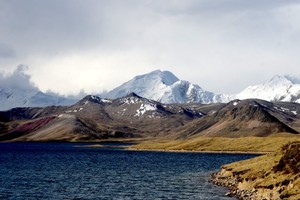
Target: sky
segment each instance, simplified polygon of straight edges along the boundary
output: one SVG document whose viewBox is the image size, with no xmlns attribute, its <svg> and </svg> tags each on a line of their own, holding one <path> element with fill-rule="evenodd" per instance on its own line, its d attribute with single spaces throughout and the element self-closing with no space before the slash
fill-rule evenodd
<svg viewBox="0 0 300 200">
<path fill-rule="evenodd" d="M 275 75 L 284 75 L 289 74 L 300 78 L 300 2 L 296 0 L 167 0 L 55 0 L 48 1 L 34 0 L 0 0 L 0 85 L 16 84 L 54 92 L 64 95 L 75 95 L 80 92 L 93 93 L 100 93 L 106 90 L 110 90 L 137 75 L 144 74 L 158 69 L 171 71 L 180 79 L 189 81 L 200 86 L 204 89 L 212 92 L 232 94 L 240 92 L 248 86 L 268 81 Z"/>
</svg>

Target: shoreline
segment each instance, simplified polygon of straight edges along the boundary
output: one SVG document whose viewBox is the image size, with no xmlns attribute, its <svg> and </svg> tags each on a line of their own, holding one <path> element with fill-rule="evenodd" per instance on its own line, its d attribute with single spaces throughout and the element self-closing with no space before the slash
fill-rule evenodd
<svg viewBox="0 0 300 200">
<path fill-rule="evenodd" d="M 176 150 L 160 149 L 144 149 L 132 148 L 130 147 L 126 150 L 139 151 L 148 151 L 159 152 L 163 152 L 186 153 L 208 153 L 225 154 L 246 154 L 259 155 L 263 155 L 268 154 L 273 152 L 262 152 L 256 151 L 258 152 L 250 151 L 221 151 L 201 150 L 203 151 L 195 150 L 183 150 L 185 149 L 180 150 Z"/>
<path fill-rule="evenodd" d="M 211 182 L 217 185 L 229 188 L 230 192 L 225 195 L 229 196 L 235 196 L 239 199 L 245 200 L 258 199 L 256 200 L 269 199 L 282 199 L 291 200 L 300 199 L 300 175 L 299 167 L 300 161 L 300 142 L 293 142 L 281 147 L 279 150 L 273 153 L 249 159 L 228 164 L 222 166 L 220 171 L 211 175 Z"/>
<path fill-rule="evenodd" d="M 238 177 L 232 176 L 224 176 L 223 174 L 227 173 L 229 172 L 224 169 L 221 170 L 221 171 L 211 174 L 210 180 L 209 181 L 214 184 L 218 186 L 224 187 L 230 189 L 228 190 L 230 191 L 223 195 L 230 197 L 235 197 L 242 200 L 249 200 L 258 199 L 257 190 L 253 189 L 251 190 L 243 189 L 239 189 L 238 184 L 239 186 L 240 180 L 239 182 Z"/>
<path fill-rule="evenodd" d="M 0 141 L 0 145 L 2 143 L 67 143 L 74 144 L 78 143 L 83 144 L 87 144 L 85 145 L 76 145 L 76 147 L 81 148 L 119 148 L 124 150 L 135 151 L 140 151 L 159 152 L 182 153 L 200 153 L 231 154 L 246 154 L 259 155 L 263 155 L 271 153 L 273 153 L 273 151 L 250 151 L 218 150 L 201 150 L 171 149 L 159 149 L 137 148 L 131 147 L 131 144 L 134 145 L 140 141 L 138 140 L 101 140 L 99 141 L 78 141 L 74 142 L 74 141 L 70 142 L 68 141 Z M 116 146 L 112 145 L 104 145 L 108 143 L 114 143 L 121 144 Z M 123 144 L 125 145 L 120 145 Z"/>
<path fill-rule="evenodd" d="M 127 141 L 102 141 L 100 142 L 96 142 L 99 144 L 91 144 L 83 146 L 79 146 L 81 147 L 94 148 L 119 148 L 124 150 L 133 151 L 140 151 L 157 152 L 161 152 L 180 153 L 201 153 L 230 154 L 243 154 L 260 155 L 264 155 L 269 154 L 274 152 L 272 151 L 240 151 L 220 150 L 199 150 L 173 149 L 158 149 L 138 148 L 132 147 L 136 141 L 135 142 L 131 141 L 132 142 Z M 115 145 L 117 146 L 111 145 L 105 145 L 106 143 L 110 143 L 127 144 L 129 145 Z M 132 143 L 132 145 L 131 145 L 128 143 Z"/>
</svg>

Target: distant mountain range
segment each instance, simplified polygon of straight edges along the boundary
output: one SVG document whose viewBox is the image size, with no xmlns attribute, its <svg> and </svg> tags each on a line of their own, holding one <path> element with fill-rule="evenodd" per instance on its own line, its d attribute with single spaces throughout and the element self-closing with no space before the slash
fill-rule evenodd
<svg viewBox="0 0 300 200">
<path fill-rule="evenodd" d="M 247 87 L 245 90 L 240 93 L 236 95 L 233 95 L 233 98 L 238 99 L 244 99 L 255 98 L 262 99 L 268 101 L 276 101 L 295 102 L 300 103 L 300 80 L 292 77 L 290 76 L 282 76 L 276 75 L 270 80 L 269 81 L 262 84 Z"/>
<path fill-rule="evenodd" d="M 300 103 L 300 80 L 289 76 L 275 76 L 270 80 L 264 83 L 248 87 L 240 93 L 231 95 L 225 94 L 217 94 L 205 90 L 199 86 L 183 80 L 179 80 L 175 75 L 168 71 L 163 71 L 157 70 L 146 74 L 137 76 L 108 92 L 96 95 L 105 98 L 114 99 L 126 96 L 131 93 L 134 93 L 145 98 L 164 103 L 199 103 L 203 104 L 218 103 L 226 103 L 235 99 L 241 99 L 239 100 L 254 98 L 269 101 L 276 101 L 295 102 Z M 53 94 L 47 94 L 37 90 L 26 90 L 18 88 L 6 88 L 0 86 L 0 110 L 6 110 L 17 107 L 43 107 L 53 105 L 71 105 L 80 99 L 73 99 Z"/>
<path fill-rule="evenodd" d="M 134 77 L 134 78 L 109 92 L 101 96 L 114 99 L 115 98 L 121 97 L 131 92 L 133 92 L 143 97 L 164 103 L 201 103 L 205 104 L 214 103 L 225 103 L 237 99 L 243 100 L 252 98 L 256 99 L 260 99 L 268 101 L 275 101 L 296 102 L 300 103 L 300 80 L 289 76 L 275 76 L 269 81 L 262 84 L 247 87 L 245 90 L 237 94 L 217 94 L 205 90 L 198 86 L 187 81 L 179 80 L 175 75 L 168 71 L 162 71 L 158 70 L 150 73 Z"/>
<path fill-rule="evenodd" d="M 0 112 L 0 141 L 95 141 L 110 138 L 157 138 L 166 137 L 172 139 L 183 139 L 193 137 L 204 136 L 241 137 L 258 136 L 263 137 L 273 135 L 277 133 L 287 132 L 293 134 L 297 134 L 300 129 L 300 104 L 285 102 L 280 102 L 274 103 L 256 99 L 240 100 L 235 100 L 228 103 L 202 104 L 195 103 L 183 104 L 165 104 L 138 96 L 134 92 L 126 96 L 112 100 L 89 95 L 71 106 L 52 106 L 41 108 L 15 108 L 8 111 L 4 111 Z"/>
<path fill-rule="evenodd" d="M 47 94 L 35 89 L 29 89 L 29 90 L 17 88 L 6 88 L 0 87 L 0 110 L 6 110 L 17 107 L 43 107 L 53 105 L 70 105 L 76 102 L 78 100 L 76 99 L 68 98 L 53 94 Z"/>
</svg>

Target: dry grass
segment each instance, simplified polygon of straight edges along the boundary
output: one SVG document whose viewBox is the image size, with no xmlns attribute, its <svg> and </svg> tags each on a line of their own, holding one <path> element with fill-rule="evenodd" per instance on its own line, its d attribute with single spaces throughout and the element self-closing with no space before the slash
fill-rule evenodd
<svg viewBox="0 0 300 200">
<path fill-rule="evenodd" d="M 275 151 L 282 146 L 290 142 L 296 141 L 300 141 L 300 137 L 299 136 L 286 133 L 282 133 L 269 137 L 251 137 L 235 138 L 213 137 L 199 137 L 190 139 L 178 140 L 172 140 L 154 139 L 145 141 L 138 144 L 131 148 L 138 149 L 161 150 L 175 150 L 198 151 L 215 151 L 238 152 L 271 152 Z"/>
<path fill-rule="evenodd" d="M 275 196 L 286 199 L 300 199 L 300 177 L 299 170 L 294 171 L 289 169 L 295 165 L 299 165 L 299 163 L 294 163 L 289 166 L 289 161 L 294 160 L 298 162 L 299 161 L 292 156 L 292 158 L 285 159 L 285 157 L 289 157 L 291 151 L 287 150 L 286 151 L 280 150 L 275 153 L 269 154 L 251 159 L 237 162 L 233 163 L 223 166 L 227 175 L 231 176 L 233 175 L 238 177 L 240 183 L 239 185 L 239 189 L 248 189 L 256 188 L 260 197 L 275 199 Z M 280 171 L 278 168 L 280 161 L 284 161 L 285 168 L 284 166 Z M 296 144 L 299 146 L 296 148 L 299 148 L 300 144 Z M 299 149 L 298 149 L 296 154 L 298 153 Z M 294 152 L 296 149 L 294 147 Z"/>
</svg>

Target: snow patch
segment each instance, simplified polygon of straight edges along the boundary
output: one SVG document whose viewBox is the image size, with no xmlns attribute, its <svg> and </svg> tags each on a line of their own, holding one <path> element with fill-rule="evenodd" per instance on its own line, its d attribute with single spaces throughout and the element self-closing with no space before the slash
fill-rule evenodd
<svg viewBox="0 0 300 200">
<path fill-rule="evenodd" d="M 124 98 L 122 101 L 122 103 L 130 105 L 128 104 L 135 104 L 143 102 L 139 99 L 135 97 L 131 97 L 129 98 Z"/>
<path fill-rule="evenodd" d="M 79 112 L 83 110 L 83 108 L 78 108 L 80 109 L 68 110 L 64 112 L 66 113 L 75 113 Z"/>
<path fill-rule="evenodd" d="M 276 106 L 274 106 L 275 109 L 279 111 L 286 112 L 290 111 L 290 109 Z"/>
<path fill-rule="evenodd" d="M 268 108 L 265 104 L 261 103 L 262 106 L 266 108 Z"/>
<path fill-rule="evenodd" d="M 109 99 L 101 99 L 101 102 L 106 103 L 111 103 L 113 102 Z"/>
<path fill-rule="evenodd" d="M 295 115 L 297 115 L 297 111 L 290 111 Z"/>
<path fill-rule="evenodd" d="M 99 98 L 97 96 L 91 95 L 91 98 L 94 100 L 98 100 Z"/>
<path fill-rule="evenodd" d="M 156 106 L 152 104 L 141 104 L 140 108 L 138 109 L 137 110 L 135 116 L 139 116 L 137 117 L 144 115 L 146 111 L 154 111 L 156 110 Z"/>
</svg>

